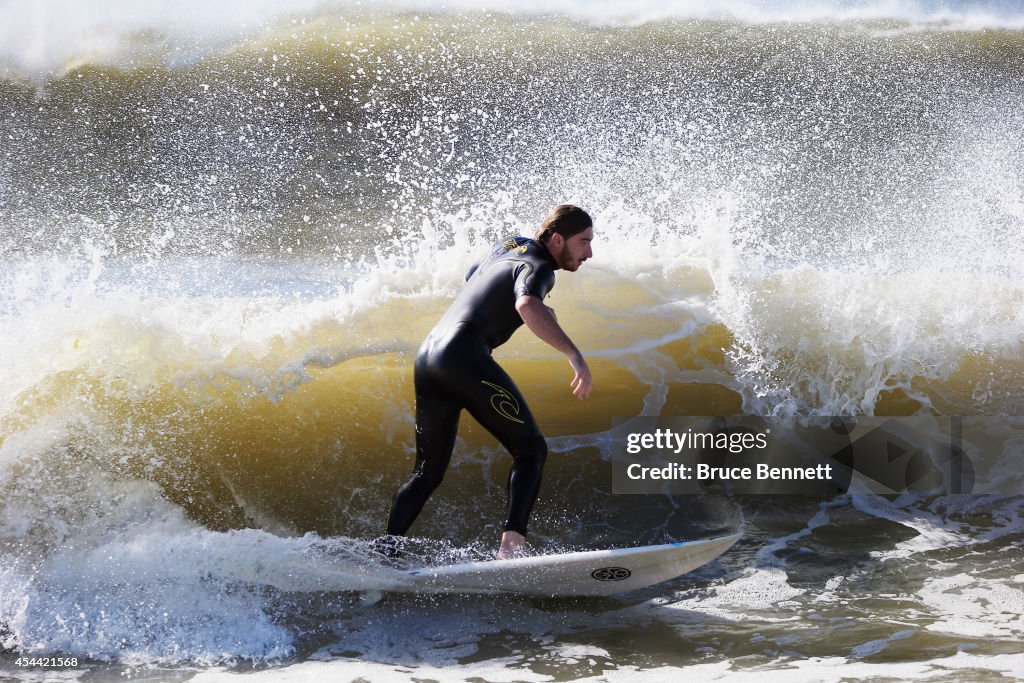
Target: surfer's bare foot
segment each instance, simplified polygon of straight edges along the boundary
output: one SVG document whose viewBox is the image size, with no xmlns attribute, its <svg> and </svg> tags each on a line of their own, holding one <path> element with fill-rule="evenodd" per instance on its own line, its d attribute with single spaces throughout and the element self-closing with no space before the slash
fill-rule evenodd
<svg viewBox="0 0 1024 683">
<path fill-rule="evenodd" d="M 512 559 L 520 555 L 523 550 L 525 550 L 526 540 L 522 534 L 514 531 L 505 531 L 502 536 L 500 547 L 496 557 L 499 560 Z"/>
</svg>

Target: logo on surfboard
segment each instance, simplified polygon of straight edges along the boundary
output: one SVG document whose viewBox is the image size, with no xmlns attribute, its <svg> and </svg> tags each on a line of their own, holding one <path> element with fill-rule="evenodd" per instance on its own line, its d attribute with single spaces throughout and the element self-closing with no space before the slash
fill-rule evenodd
<svg viewBox="0 0 1024 683">
<path fill-rule="evenodd" d="M 598 569 L 591 572 L 591 577 L 599 581 L 621 581 L 631 577 L 631 572 L 628 568 L 611 566 Z"/>
</svg>

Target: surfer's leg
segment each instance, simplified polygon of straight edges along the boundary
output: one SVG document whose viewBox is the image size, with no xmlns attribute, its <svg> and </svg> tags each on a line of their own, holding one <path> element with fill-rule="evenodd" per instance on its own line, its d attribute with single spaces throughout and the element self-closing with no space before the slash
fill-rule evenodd
<svg viewBox="0 0 1024 683">
<path fill-rule="evenodd" d="M 386 531 L 387 535 L 405 535 L 420 513 L 430 495 L 440 484 L 449 465 L 457 433 L 460 409 L 458 405 L 435 394 L 418 392 L 416 396 L 416 444 L 417 452 L 413 475 L 398 492 L 390 510 Z"/>
<path fill-rule="evenodd" d="M 525 536 L 527 532 L 528 519 L 538 495 L 542 478 L 542 474 L 548 451 L 546 441 L 538 432 L 537 436 L 505 444 L 514 459 L 507 483 L 509 501 L 506 519 L 503 527 L 505 531 L 514 531 Z"/>
<path fill-rule="evenodd" d="M 513 463 L 508 480 L 509 505 L 504 530 L 526 535 L 528 519 L 539 492 L 543 469 L 548 450 L 546 442 L 522 395 L 509 376 L 489 356 L 479 367 L 481 374 L 472 382 L 462 382 L 466 407 L 477 421 L 489 431 L 512 455 Z"/>
</svg>

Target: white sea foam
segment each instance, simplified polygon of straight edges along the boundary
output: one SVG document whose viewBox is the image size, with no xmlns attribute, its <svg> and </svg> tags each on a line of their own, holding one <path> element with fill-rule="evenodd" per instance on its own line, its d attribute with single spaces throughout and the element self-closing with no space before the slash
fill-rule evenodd
<svg viewBox="0 0 1024 683">
<path fill-rule="evenodd" d="M 982 672 L 1018 677 L 1024 674 L 1024 655 L 1013 654 L 988 656 L 960 652 L 952 656 L 923 662 L 877 662 L 867 663 L 840 657 L 785 658 L 766 665 L 747 667 L 726 661 L 682 667 L 668 666 L 641 668 L 632 665 L 613 668 L 597 676 L 576 677 L 579 682 L 644 683 L 683 678 L 712 681 L 718 680 L 756 683 L 772 676 L 782 676 L 795 683 L 837 683 L 853 678 L 862 679 L 885 678 L 905 680 L 946 680 L 951 676 L 972 676 Z M 388 680 L 408 675 L 412 672 L 402 666 L 356 661 L 337 661 L 309 662 L 248 675 L 247 679 L 257 681 L 262 679 L 298 683 L 342 677 L 353 679 Z M 537 674 L 525 668 L 508 668 L 516 662 L 497 660 L 498 668 L 488 664 L 462 664 L 443 667 L 417 666 L 416 675 L 423 673 L 438 681 L 461 681 L 478 677 L 490 681 L 550 681 L 551 676 Z M 218 683 L 235 680 L 237 674 L 211 671 L 201 673 L 191 680 L 197 683 Z"/>
<path fill-rule="evenodd" d="M 914 496 L 907 494 L 902 502 L 902 506 L 898 506 L 882 497 L 869 495 L 855 495 L 850 497 L 856 507 L 874 516 L 892 521 L 912 529 L 918 533 L 908 540 L 897 543 L 890 549 L 872 553 L 881 560 L 909 557 L 917 553 L 921 553 L 941 548 L 950 548 L 969 544 L 975 542 L 974 536 L 967 534 L 959 522 L 928 512 L 913 504 L 916 500 Z"/>
<path fill-rule="evenodd" d="M 1024 591 L 1004 580 L 988 579 L 965 573 L 930 578 L 919 591 L 922 601 L 930 607 L 936 620 L 925 627 L 930 631 L 960 635 L 973 638 L 1006 638 L 1011 639 L 1024 637 Z"/>
<path fill-rule="evenodd" d="M 708 594 L 682 600 L 671 605 L 673 609 L 689 610 L 715 617 L 741 621 L 751 619 L 768 623 L 776 621 L 791 621 L 797 618 L 794 612 L 786 608 L 798 606 L 795 600 L 807 592 L 805 588 L 798 588 L 790 584 L 785 562 L 777 555 L 792 543 L 811 534 L 816 527 L 827 525 L 829 518 L 828 507 L 839 503 L 831 502 L 822 505 L 819 510 L 808 522 L 806 527 L 791 534 L 773 539 L 759 549 L 753 566 L 743 570 L 723 584 L 709 589 Z"/>
<path fill-rule="evenodd" d="M 392 0 L 357 2 L 316 0 L 201 2 L 149 2 L 142 4 L 126 0 L 87 5 L 69 0 L 45 2 L 0 4 L 0 58 L 30 72 L 46 72 L 77 61 L 127 63 L 165 62 L 173 65 L 190 63 L 271 26 L 287 25 L 328 11 L 343 15 L 371 9 L 458 13 L 488 11 L 525 15 L 562 15 L 594 24 L 642 23 L 675 19 L 726 19 L 754 23 L 777 22 L 833 22 L 887 20 L 933 29 L 978 30 L 993 28 L 1024 29 L 1024 15 L 1017 6 L 995 0 L 948 3 L 931 0 L 849 0 L 839 3 L 826 0 L 798 0 L 789 2 L 678 0 L 644 0 L 637 2 L 566 0 L 549 1 L 471 0 Z"/>
</svg>

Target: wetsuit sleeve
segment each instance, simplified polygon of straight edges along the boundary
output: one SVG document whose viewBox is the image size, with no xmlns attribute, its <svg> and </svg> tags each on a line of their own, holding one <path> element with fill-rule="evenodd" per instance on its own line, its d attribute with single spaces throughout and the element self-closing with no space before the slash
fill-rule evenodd
<svg viewBox="0 0 1024 683">
<path fill-rule="evenodd" d="M 522 262 L 516 265 L 514 291 L 516 298 L 526 295 L 531 295 L 543 300 L 553 287 L 555 280 L 555 275 L 553 269 L 547 266 L 535 266 L 526 262 Z"/>
</svg>

